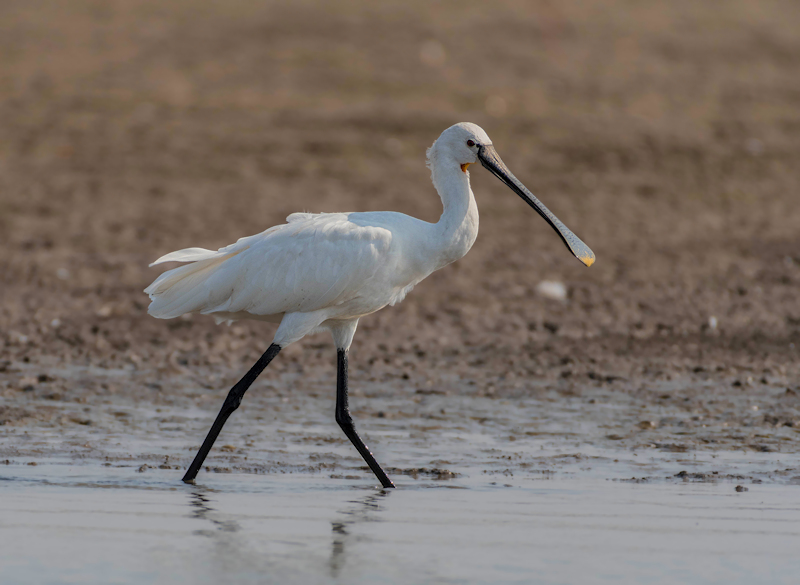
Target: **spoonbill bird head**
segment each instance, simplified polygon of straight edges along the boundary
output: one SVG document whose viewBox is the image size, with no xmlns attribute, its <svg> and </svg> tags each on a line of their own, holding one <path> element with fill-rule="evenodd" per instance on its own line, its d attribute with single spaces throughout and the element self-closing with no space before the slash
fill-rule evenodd
<svg viewBox="0 0 800 585">
<path fill-rule="evenodd" d="M 570 230 L 514 176 L 496 152 L 491 140 L 483 129 L 472 123 L 463 122 L 446 129 L 430 149 L 429 158 L 433 159 L 434 151 L 445 153 L 461 166 L 461 170 L 465 172 L 470 164 L 479 162 L 526 202 L 531 207 L 544 218 L 547 222 L 559 235 L 572 254 L 586 266 L 591 266 L 595 261 L 595 256 L 591 249 Z"/>
<path fill-rule="evenodd" d="M 457 164 L 462 166 L 462 170 L 466 171 L 466 167 L 478 162 L 478 153 L 480 145 L 489 145 L 493 143 L 484 130 L 475 124 L 466 122 L 462 122 L 454 125 L 444 131 L 431 148 L 429 152 L 429 158 L 433 156 L 451 159 Z"/>
</svg>

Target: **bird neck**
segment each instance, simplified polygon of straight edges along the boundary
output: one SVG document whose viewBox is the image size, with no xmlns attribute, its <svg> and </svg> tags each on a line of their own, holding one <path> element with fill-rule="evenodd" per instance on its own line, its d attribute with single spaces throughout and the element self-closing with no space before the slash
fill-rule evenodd
<svg viewBox="0 0 800 585">
<path fill-rule="evenodd" d="M 470 185 L 468 172 L 453 159 L 431 157 L 429 162 L 432 173 L 432 181 L 442 201 L 443 213 L 435 226 L 437 234 L 437 246 L 440 258 L 438 268 L 462 258 L 472 246 L 477 236 L 479 220 L 477 206 Z"/>
</svg>

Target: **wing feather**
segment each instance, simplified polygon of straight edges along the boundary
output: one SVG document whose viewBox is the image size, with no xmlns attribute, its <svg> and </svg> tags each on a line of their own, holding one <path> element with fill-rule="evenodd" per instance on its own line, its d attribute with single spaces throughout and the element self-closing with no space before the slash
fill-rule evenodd
<svg viewBox="0 0 800 585">
<path fill-rule="evenodd" d="M 273 315 L 292 312 L 309 312 L 343 303 L 356 297 L 388 259 L 393 233 L 385 227 L 358 225 L 349 220 L 349 214 L 291 214 L 287 223 L 241 240 L 216 252 L 195 248 L 174 252 L 159 259 L 156 263 L 177 260 L 191 263 L 164 273 L 146 290 L 152 301 L 148 312 L 157 317 L 170 318 L 186 313 L 249 313 L 253 315 Z"/>
</svg>

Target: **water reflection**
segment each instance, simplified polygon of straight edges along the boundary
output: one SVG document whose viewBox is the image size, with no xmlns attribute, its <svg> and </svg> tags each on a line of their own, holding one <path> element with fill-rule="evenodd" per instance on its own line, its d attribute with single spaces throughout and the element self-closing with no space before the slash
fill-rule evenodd
<svg viewBox="0 0 800 585">
<path fill-rule="evenodd" d="M 284 582 L 276 579 L 278 573 L 287 571 L 319 576 L 326 574 L 337 579 L 345 570 L 355 568 L 357 553 L 363 553 L 363 535 L 356 525 L 368 522 L 381 522 L 388 491 L 371 491 L 342 505 L 342 493 L 328 492 L 326 503 L 314 507 L 310 515 L 304 507 L 296 508 L 296 493 L 281 501 L 288 506 L 279 507 L 263 516 L 255 533 L 246 516 L 225 513 L 225 494 L 202 488 L 196 488 L 187 493 L 188 517 L 201 521 L 201 527 L 192 531 L 193 535 L 202 537 L 206 543 L 201 554 L 206 576 L 220 576 L 219 583 L 224 581 L 223 576 L 238 575 L 270 575 L 271 582 Z M 329 522 L 332 537 L 329 542 L 319 527 Z M 330 543 L 329 556 L 326 555 L 326 544 Z M 349 559 L 354 563 L 351 567 L 346 566 Z"/>
<path fill-rule="evenodd" d="M 389 490 L 380 490 L 357 500 L 349 502 L 350 506 L 337 512 L 340 518 L 331 522 L 333 537 L 331 555 L 329 563 L 330 572 L 332 577 L 337 578 L 346 561 L 346 551 L 348 544 L 354 538 L 349 528 L 355 524 L 367 522 L 377 522 L 382 521 L 378 515 L 383 508 L 380 502 L 390 494 Z"/>
<path fill-rule="evenodd" d="M 199 549 L 202 560 L 204 576 L 212 582 L 224 583 L 232 576 L 239 576 L 251 573 L 257 574 L 264 569 L 263 560 L 259 554 L 251 549 L 246 531 L 231 515 L 219 511 L 212 496 L 214 490 L 196 488 L 187 494 L 189 498 L 188 504 L 191 510 L 189 517 L 202 521 L 206 528 L 192 530 L 193 535 L 205 538 L 210 546 Z"/>
<path fill-rule="evenodd" d="M 190 500 L 189 505 L 193 508 L 191 517 L 203 520 L 207 520 L 216 526 L 216 530 L 195 530 L 194 534 L 205 536 L 213 536 L 217 531 L 221 531 L 229 533 L 234 533 L 239 531 L 240 527 L 237 522 L 220 518 L 218 513 L 210 506 L 210 500 L 206 495 L 199 491 L 193 491 L 190 495 Z"/>
</svg>

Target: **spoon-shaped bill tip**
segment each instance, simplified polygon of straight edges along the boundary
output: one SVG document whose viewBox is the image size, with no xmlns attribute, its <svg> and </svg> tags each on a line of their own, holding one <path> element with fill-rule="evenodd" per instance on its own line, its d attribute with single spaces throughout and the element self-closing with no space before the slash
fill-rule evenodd
<svg viewBox="0 0 800 585">
<path fill-rule="evenodd" d="M 588 267 L 593 265 L 596 258 L 594 252 L 579 238 L 542 205 L 541 209 L 534 205 L 531 205 L 538 210 L 548 222 L 557 232 L 573 255 L 582 263 Z"/>
<path fill-rule="evenodd" d="M 589 267 L 594 264 L 596 259 L 593 251 L 584 244 L 581 250 L 572 250 L 573 254 L 586 266 Z"/>
<path fill-rule="evenodd" d="M 514 176 L 503 162 L 492 145 L 488 144 L 480 147 L 478 157 L 482 165 L 515 192 L 529 205 L 542 216 L 559 235 L 573 255 L 587 267 L 592 266 L 595 261 L 595 256 L 592 250 L 570 230 L 537 198 Z"/>
</svg>

